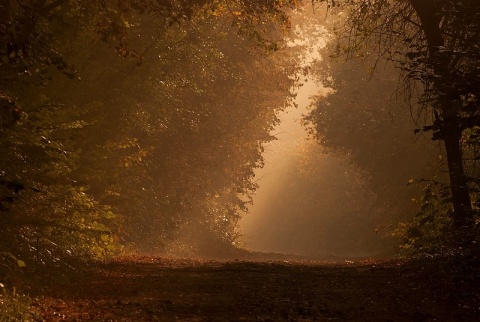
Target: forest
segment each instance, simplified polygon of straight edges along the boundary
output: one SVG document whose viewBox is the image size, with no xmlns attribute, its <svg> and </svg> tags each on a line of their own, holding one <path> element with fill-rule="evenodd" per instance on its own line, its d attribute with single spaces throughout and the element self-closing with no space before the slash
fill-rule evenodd
<svg viewBox="0 0 480 322">
<path fill-rule="evenodd" d="M 287 321 L 333 319 L 363 321 L 471 321 L 480 311 L 480 163 L 480 3 L 476 0 L 261 0 L 0 0 L 0 321 L 191 321 L 270 320 Z M 262 169 L 268 166 L 272 143 L 284 144 L 277 132 L 286 115 L 296 110 L 309 140 L 277 157 L 288 166 L 267 198 L 275 201 L 260 212 L 252 212 L 262 190 Z M 258 247 L 270 247 L 272 253 L 249 248 L 241 222 L 254 216 Z M 316 90 L 306 107 L 298 107 L 298 94 L 308 86 Z"/>
</svg>

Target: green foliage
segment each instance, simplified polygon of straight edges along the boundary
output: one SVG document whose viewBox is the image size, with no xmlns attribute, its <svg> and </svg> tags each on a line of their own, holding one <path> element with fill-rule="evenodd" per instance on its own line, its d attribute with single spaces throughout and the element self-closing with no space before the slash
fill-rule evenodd
<svg viewBox="0 0 480 322">
<path fill-rule="evenodd" d="M 446 187 L 438 189 L 435 184 L 429 184 L 424 187 L 424 195 L 417 201 L 420 211 L 416 214 L 411 222 L 398 224 L 392 232 L 391 236 L 401 241 L 400 250 L 400 254 L 408 256 L 425 256 L 448 255 L 455 251 L 455 244 L 453 238 L 453 232 L 451 229 L 451 210 L 445 196 L 449 191 L 445 192 Z"/>
<path fill-rule="evenodd" d="M 110 206 L 102 204 L 88 194 L 88 187 L 79 183 L 74 179 L 82 157 L 82 149 L 75 138 L 92 124 L 87 118 L 88 108 L 82 109 L 62 104 L 52 104 L 43 94 L 39 100 L 26 101 L 31 107 L 18 123 L 16 127 L 3 132 L 1 153 L 5 158 L 1 160 L 2 180 L 6 182 L 5 188 L 14 183 L 18 187 L 12 190 L 4 189 L 1 195 L 9 201 L 0 214 L 0 249 L 5 250 L 28 263 L 26 269 L 30 274 L 44 270 L 63 269 L 70 266 L 71 259 L 103 259 L 121 251 L 117 231 L 119 217 Z M 25 274 L 10 266 L 4 268 L 3 272 L 12 280 L 18 281 Z"/>
<path fill-rule="evenodd" d="M 34 321 L 38 319 L 38 315 L 31 307 L 31 300 L 28 296 L 19 294 L 17 293 L 15 288 L 13 288 L 13 291 L 9 291 L 4 284 L 0 283 L 0 322 L 27 321 Z"/>
</svg>

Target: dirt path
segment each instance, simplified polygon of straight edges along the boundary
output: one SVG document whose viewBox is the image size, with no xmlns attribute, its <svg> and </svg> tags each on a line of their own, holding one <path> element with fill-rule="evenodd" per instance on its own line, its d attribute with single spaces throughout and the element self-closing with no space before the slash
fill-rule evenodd
<svg viewBox="0 0 480 322">
<path fill-rule="evenodd" d="M 229 262 L 182 260 L 140 257 L 115 261 L 103 266 L 99 273 L 86 281 L 80 282 L 71 293 L 41 298 L 36 303 L 47 321 L 318 321 L 329 320 L 352 321 L 477 321 L 480 313 L 478 285 L 472 285 L 471 278 L 442 278 L 438 268 L 434 265 L 425 267 L 419 264 L 393 262 L 365 263 L 346 262 L 341 264 L 306 262 L 251 262 L 233 261 Z"/>
</svg>

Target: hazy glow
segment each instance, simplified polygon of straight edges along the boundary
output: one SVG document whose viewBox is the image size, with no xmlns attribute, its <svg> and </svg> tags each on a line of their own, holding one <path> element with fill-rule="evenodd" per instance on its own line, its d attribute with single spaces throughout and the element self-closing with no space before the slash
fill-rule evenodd
<svg viewBox="0 0 480 322">
<path fill-rule="evenodd" d="M 307 131 L 301 123 L 302 115 L 307 114 L 313 97 L 321 95 L 328 95 L 328 90 L 316 83 L 312 77 L 301 77 L 305 84 L 297 90 L 296 102 L 298 109 L 290 105 L 280 117 L 281 122 L 274 132 L 277 139 L 268 145 L 265 150 L 265 167 L 256 172 L 259 188 L 253 200 L 254 204 L 250 208 L 250 213 L 244 215 L 239 223 L 240 232 L 243 237 L 243 246 L 250 250 L 303 255 L 319 258 L 328 256 L 347 257 L 367 257 L 378 254 L 381 244 L 381 237 L 375 234 L 375 223 L 368 219 L 369 206 L 376 196 L 363 186 L 365 182 L 359 169 L 345 161 L 344 157 L 324 153 L 316 141 L 308 139 Z M 298 38 L 290 41 L 290 47 L 300 46 L 303 50 L 299 64 L 302 68 L 306 68 L 321 60 L 318 51 L 326 42 L 329 35 L 322 27 L 307 30 L 302 19 L 295 33 Z"/>
<path fill-rule="evenodd" d="M 288 253 L 292 250 L 281 246 L 281 242 L 269 232 L 271 227 L 276 225 L 275 215 L 271 211 L 272 207 L 276 202 L 276 196 L 280 189 L 284 189 L 288 184 L 285 180 L 285 173 L 293 167 L 298 167 L 298 157 L 306 144 L 317 144 L 312 141 L 307 141 L 308 135 L 305 128 L 301 123 L 302 115 L 307 114 L 312 96 L 323 95 L 327 92 L 321 86 L 308 76 L 304 81 L 303 86 L 296 90 L 295 102 L 299 107 L 289 106 L 280 117 L 281 122 L 273 133 L 278 138 L 265 147 L 265 167 L 257 170 L 256 175 L 259 181 L 259 188 L 254 198 L 254 205 L 250 207 L 250 213 L 242 217 L 239 223 L 240 229 L 246 249 L 269 252 L 279 252 Z M 303 67 L 307 67 L 315 61 L 320 59 L 317 48 L 325 45 L 325 40 L 321 38 L 313 39 L 300 38 L 301 32 L 297 30 L 298 39 L 294 39 L 289 43 L 289 47 L 304 46 L 306 50 L 301 54 L 302 60 L 298 63 Z M 324 33 L 321 27 L 318 31 L 309 37 L 314 37 Z M 296 234 L 302 234 L 299 230 Z"/>
<path fill-rule="evenodd" d="M 371 182 L 371 173 L 353 160 L 348 153 L 328 153 L 314 140 L 307 140 L 308 133 L 301 123 L 302 115 L 307 114 L 314 97 L 336 95 L 315 82 L 313 77 L 299 75 L 304 85 L 297 90 L 296 102 L 299 108 L 289 106 L 280 117 L 281 122 L 274 132 L 277 140 L 270 143 L 265 150 L 265 167 L 256 171 L 259 187 L 248 213 L 243 216 L 239 223 L 243 246 L 249 250 L 303 255 L 320 259 L 332 256 L 343 258 L 376 257 L 385 256 L 390 250 L 390 244 L 378 230 L 383 228 L 385 214 L 390 214 L 391 208 L 378 201 L 380 197 Z M 301 48 L 298 64 L 306 71 L 311 67 L 316 71 L 320 71 L 321 64 L 330 64 L 329 60 L 322 60 L 318 52 L 326 43 L 330 36 L 315 18 L 305 13 L 297 18 L 294 36 L 290 41 L 289 46 L 293 50 Z M 343 122 L 333 119 L 331 126 L 341 131 Z M 400 207 L 398 212 L 403 214 L 409 205 Z M 347 93 L 347 100 L 355 100 L 355 96 Z M 377 117 L 383 119 L 382 110 Z M 367 141 L 364 148 L 370 148 Z"/>
</svg>

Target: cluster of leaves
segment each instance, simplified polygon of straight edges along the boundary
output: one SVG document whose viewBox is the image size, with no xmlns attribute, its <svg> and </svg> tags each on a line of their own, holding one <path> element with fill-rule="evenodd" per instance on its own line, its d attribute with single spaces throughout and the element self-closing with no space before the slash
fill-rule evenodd
<svg viewBox="0 0 480 322">
<path fill-rule="evenodd" d="M 2 190 L 1 232 L 0 245 L 2 250 L 7 251 L 27 263 L 27 269 L 44 271 L 56 268 L 63 270 L 70 265 L 68 258 L 76 261 L 91 258 L 101 258 L 119 251 L 121 246 L 114 241 L 116 229 L 116 215 L 108 205 L 101 204 L 88 194 L 86 186 L 76 182 L 72 177 L 77 168 L 81 152 L 74 139 L 88 124 L 81 117 L 87 111 L 54 104 L 44 101 L 36 104 L 34 109 L 25 114 L 15 127 L 3 132 L 1 139 L 2 163 L 2 180 L 5 184 Z M 1 270 L 8 276 L 9 266 Z M 15 276 L 11 276 L 7 282 L 15 281 Z"/>
<path fill-rule="evenodd" d="M 279 45 L 280 39 L 270 38 L 266 37 L 268 33 L 274 30 L 279 26 L 286 31 L 290 26 L 290 20 L 287 14 L 288 12 L 301 6 L 302 0 L 268 0 L 264 1 L 246 0 L 235 0 L 233 1 L 220 1 L 216 7 L 219 12 L 223 12 L 230 15 L 233 19 L 232 24 L 237 27 L 239 33 L 246 36 L 254 41 L 258 45 L 264 48 L 268 51 L 275 51 L 279 49 Z"/>
<path fill-rule="evenodd" d="M 424 195 L 420 197 L 417 202 L 420 209 L 410 222 L 397 224 L 390 235 L 400 240 L 401 244 L 400 246 L 402 254 L 407 256 L 428 255 L 432 256 L 440 253 L 446 255 L 452 250 L 451 245 L 452 240 L 451 221 L 450 214 L 451 210 L 449 204 L 444 200 L 448 200 L 442 194 L 448 193 L 448 187 L 439 190 L 437 184 L 432 183 L 425 186 Z"/>
</svg>

